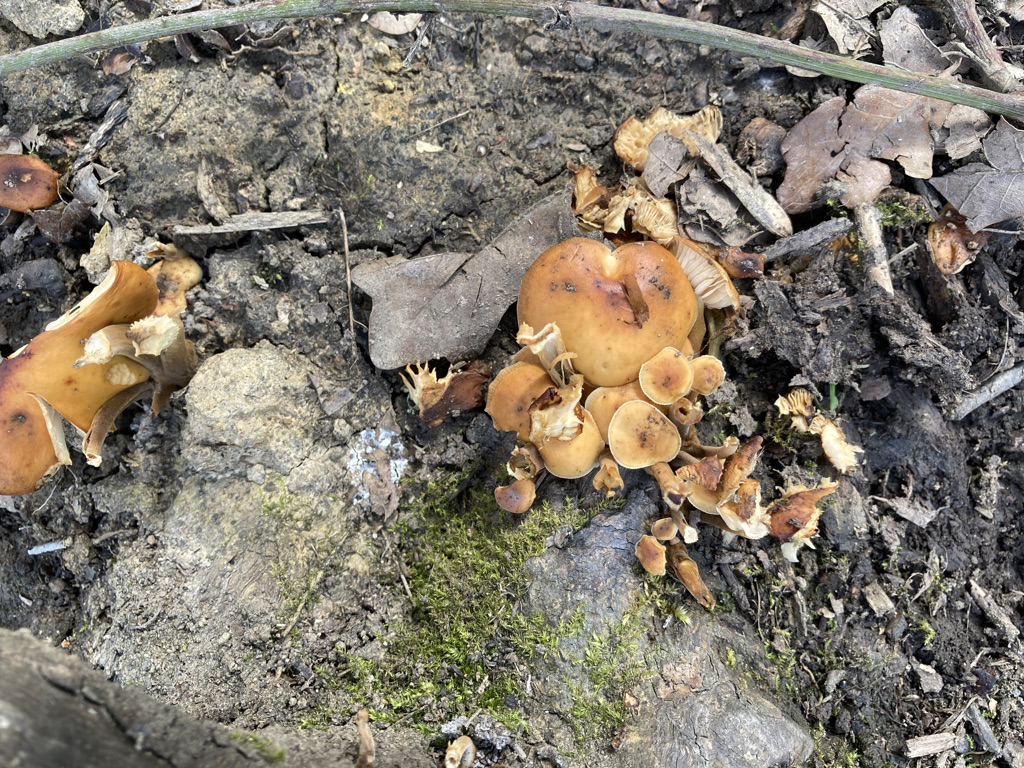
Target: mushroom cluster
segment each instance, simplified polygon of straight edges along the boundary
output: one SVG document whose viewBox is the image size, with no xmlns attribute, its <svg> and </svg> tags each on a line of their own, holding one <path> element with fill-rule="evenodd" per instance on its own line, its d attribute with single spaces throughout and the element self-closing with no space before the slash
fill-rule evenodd
<svg viewBox="0 0 1024 768">
<path fill-rule="evenodd" d="M 685 546 L 698 540 L 697 524 L 708 523 L 752 540 L 771 535 L 785 542 L 788 558 L 816 532 L 817 500 L 835 488 L 795 489 L 767 508 L 761 506 L 761 486 L 750 477 L 763 442 L 758 436 L 742 445 L 733 437 L 720 446 L 702 445 L 694 428 L 704 415 L 700 397 L 714 392 L 724 383 L 724 368 L 716 356 L 697 354 L 705 345 L 704 309 L 711 302 L 730 309 L 735 305 L 723 282 L 735 293 L 730 281 L 698 258 L 700 268 L 687 270 L 675 252 L 651 241 L 628 242 L 613 250 L 600 241 L 574 237 L 544 252 L 525 273 L 517 305 L 520 351 L 509 366 L 499 372 L 489 387 L 486 409 L 497 429 L 516 432 L 520 444 L 506 465 L 513 482 L 494 491 L 497 503 L 508 512 L 525 513 L 535 500 L 535 481 L 542 470 L 564 479 L 580 478 L 596 469 L 592 485 L 610 497 L 625 486 L 619 468 L 646 469 L 657 481 L 668 513 L 637 546 L 637 555 L 648 572 L 662 574 L 669 568 L 705 607 L 715 604 Z M 695 249 L 679 236 L 671 244 L 685 258 Z"/>
<path fill-rule="evenodd" d="M 129 261 L 113 261 L 106 277 L 90 294 L 23 347 L 0 361 L 0 495 L 18 495 L 36 490 L 63 465 L 71 463 L 60 417 L 74 426 L 83 437 L 82 449 L 90 465 L 100 465 L 102 444 L 118 415 L 134 401 L 151 395 L 153 416 L 162 409 L 173 392 L 186 386 L 196 368 L 196 356 L 180 318 L 185 291 L 197 282 L 202 271 L 191 258 L 185 257 L 172 262 L 159 262 L 148 271 Z"/>
</svg>

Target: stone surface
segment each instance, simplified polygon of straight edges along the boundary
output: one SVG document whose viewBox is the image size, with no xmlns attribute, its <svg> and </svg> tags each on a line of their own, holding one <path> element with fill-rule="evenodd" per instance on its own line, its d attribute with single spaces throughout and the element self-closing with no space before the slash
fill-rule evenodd
<svg viewBox="0 0 1024 768">
<path fill-rule="evenodd" d="M 37 38 L 42 38 L 74 32 L 79 29 L 84 21 L 85 14 L 78 0 L 0 0 L 0 13 L 25 33 Z"/>
<path fill-rule="evenodd" d="M 806 731 L 737 675 L 748 664 L 764 663 L 747 627 L 733 628 L 702 613 L 694 614 L 690 624 L 655 622 L 649 607 L 640 616 L 649 626 L 634 660 L 646 666 L 645 683 L 633 690 L 643 714 L 625 728 L 619 750 L 591 764 L 610 768 L 642 765 L 651 768 L 708 768 L 725 765 L 731 768 L 761 768 L 801 763 L 809 758 L 814 744 Z M 533 580 L 524 603 L 524 613 L 540 612 L 551 625 L 569 621 L 580 610 L 585 618 L 582 631 L 565 639 L 558 654 L 547 654 L 539 666 L 547 671 L 546 679 L 563 679 L 567 684 L 548 687 L 543 703 L 553 711 L 567 714 L 573 710 L 571 688 L 586 691 L 589 682 L 580 665 L 570 660 L 581 657 L 591 636 L 615 630 L 636 604 L 644 583 L 632 551 L 647 519 L 657 516 L 657 508 L 645 494 L 634 491 L 621 511 L 598 515 L 562 548 L 551 548 L 527 565 Z M 725 649 L 732 650 L 732 668 L 718 654 Z"/>
</svg>

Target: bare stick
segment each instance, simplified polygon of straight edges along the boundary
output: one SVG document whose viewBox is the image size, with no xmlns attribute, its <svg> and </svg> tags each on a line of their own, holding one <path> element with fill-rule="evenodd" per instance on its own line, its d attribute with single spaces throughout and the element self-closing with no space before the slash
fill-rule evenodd
<svg viewBox="0 0 1024 768">
<path fill-rule="evenodd" d="M 882 230 L 882 214 L 871 202 L 858 205 L 854 212 L 854 217 L 867 254 L 866 275 L 890 297 L 895 295 L 888 263 L 888 252 L 885 246 Z"/>
<path fill-rule="evenodd" d="M 967 394 L 962 402 L 949 412 L 947 419 L 954 421 L 959 421 L 976 409 L 1024 381 L 1024 363 L 994 376 L 976 390 Z"/>
<path fill-rule="evenodd" d="M 577 2 L 546 2 L 542 0 L 452 0 L 445 2 L 426 0 L 266 0 L 254 3 L 162 17 L 61 40 L 0 57 L 0 76 L 128 44 L 237 24 L 289 18 L 303 18 L 383 11 L 416 12 L 478 13 L 528 18 L 558 26 L 634 33 L 724 49 L 860 83 L 869 83 L 977 108 L 997 114 L 1024 119 L 1024 101 L 1018 95 L 998 93 L 941 78 L 899 71 L 891 68 L 800 47 L 784 41 L 683 18 Z"/>
<path fill-rule="evenodd" d="M 343 239 L 343 247 L 346 276 L 347 298 L 349 325 L 354 359 L 358 352 L 353 305 L 353 296 L 350 261 L 349 240 L 346 219 L 343 209 L 339 206 L 338 211 L 339 216 L 342 227 Z"/>
</svg>

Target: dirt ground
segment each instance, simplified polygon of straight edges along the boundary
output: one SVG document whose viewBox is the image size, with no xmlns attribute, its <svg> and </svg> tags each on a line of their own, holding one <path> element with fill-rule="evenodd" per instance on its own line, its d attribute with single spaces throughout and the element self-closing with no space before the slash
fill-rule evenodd
<svg viewBox="0 0 1024 768">
<path fill-rule="evenodd" d="M 743 328 L 723 348 L 728 381 L 700 428 L 707 440 L 763 435 L 766 449 L 756 476 L 766 489 L 830 476 L 841 483 L 815 544 L 790 565 L 773 544 L 703 535 L 692 551 L 720 605 L 708 614 L 676 583 L 647 576 L 632 562 L 633 524 L 656 516 L 657 490 L 643 473 L 626 473 L 630 502 L 605 503 L 585 481 L 549 481 L 540 492 L 546 504 L 520 519 L 496 511 L 490 495 L 512 444 L 475 411 L 428 429 L 415 417 L 397 372 L 376 370 L 366 350 L 370 297 L 353 294 L 356 334 L 350 333 L 340 209 L 347 223 L 352 265 L 482 248 L 525 210 L 571 183 L 567 162 L 587 162 L 613 178 L 622 171 L 610 144 L 616 125 L 660 105 L 684 113 L 711 103 L 723 109 L 726 147 L 754 116 L 789 126 L 847 85 L 827 78 L 801 78 L 724 53 L 633 36 L 546 29 L 529 21 L 444 15 L 432 18 L 427 37 L 384 35 L 356 17 L 223 30 L 226 51 L 213 38 L 151 42 L 128 72 L 107 75 L 89 59 L 8 76 L 2 84 L 3 123 L 15 137 L 39 129 L 38 155 L 67 173 L 106 116 L 126 110 L 94 161 L 113 171 L 107 209 L 87 215 L 60 244 L 15 219 L 3 226 L 0 284 L 0 352 L 8 356 L 92 288 L 81 262 L 105 220 L 126 233 L 123 258 L 137 258 L 145 242 L 174 240 L 196 254 L 205 270 L 185 322 L 202 364 L 194 383 L 153 421 L 141 405 L 122 415 L 96 469 L 73 451 L 74 464 L 33 495 L 0 498 L 0 627 L 30 631 L 100 669 L 108 679 L 228 727 L 240 745 L 267 761 L 301 765 L 304 751 L 336 749 L 342 764 L 355 758 L 353 713 L 368 706 L 383 765 L 436 765 L 448 740 L 468 732 L 480 747 L 478 765 L 630 765 L 642 753 L 650 765 L 1024 765 L 1024 666 L 1022 662 L 1024 390 L 1012 389 L 957 421 L 949 415 L 967 392 L 1021 361 L 1023 253 L 1014 235 L 994 235 L 976 263 L 952 278 L 937 276 L 925 246 L 926 223 L 904 218 L 886 227 L 896 297 L 873 288 L 856 256 L 824 247 L 771 264 L 764 278 L 737 281 L 749 304 Z M 796 434 L 772 404 L 795 383 L 810 387 L 865 452 L 862 467 L 839 477 L 812 438 Z M 323 211 L 331 223 L 215 237 L 174 233 L 174 228 L 211 222 L 195 185 L 204 162 L 229 213 Z M 789 10 L 769 3 L 724 3 L 718 21 L 758 32 L 781 23 Z M 736 702 L 708 705 L 694 734 L 679 724 L 687 692 L 712 690 L 711 675 L 736 693 Z M 503 318 L 481 358 L 497 369 L 516 351 L 514 311 Z M 86 22 L 120 23 L 146 14 L 145 3 L 90 3 Z M 720 757 L 746 737 L 734 714 L 767 739 L 757 757 Z M 950 733 L 947 750 L 912 759 L 907 740 Z M 0 19 L 2 50 L 27 48 L 33 40 Z M 60 279 L 26 279 L 32 262 L 41 262 Z M 30 556 L 31 547 L 63 541 L 60 551 Z M 665 672 L 701 659 L 701 674 Z M 810 214 L 795 221 L 798 231 L 820 220 Z M 585 571 L 607 562 L 613 578 Z"/>
</svg>

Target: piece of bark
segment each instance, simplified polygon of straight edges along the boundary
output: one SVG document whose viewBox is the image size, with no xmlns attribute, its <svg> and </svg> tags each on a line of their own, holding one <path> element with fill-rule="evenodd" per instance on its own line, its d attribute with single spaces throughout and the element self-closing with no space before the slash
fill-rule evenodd
<svg viewBox="0 0 1024 768">
<path fill-rule="evenodd" d="M 786 238 L 780 240 L 765 250 L 765 262 L 770 263 L 793 253 L 809 251 L 845 235 L 853 229 L 855 225 L 851 218 L 835 218 L 823 222 Z"/>
<path fill-rule="evenodd" d="M 956 743 L 956 737 L 954 733 L 943 732 L 906 740 L 906 754 L 908 758 L 918 758 L 940 753 L 954 748 Z"/>
<path fill-rule="evenodd" d="M 270 230 L 330 223 L 330 213 L 321 211 L 284 211 L 282 212 L 259 212 L 240 214 L 229 216 L 222 224 L 216 225 L 175 226 L 172 230 L 173 236 L 197 236 L 242 233 L 260 230 Z"/>
</svg>

